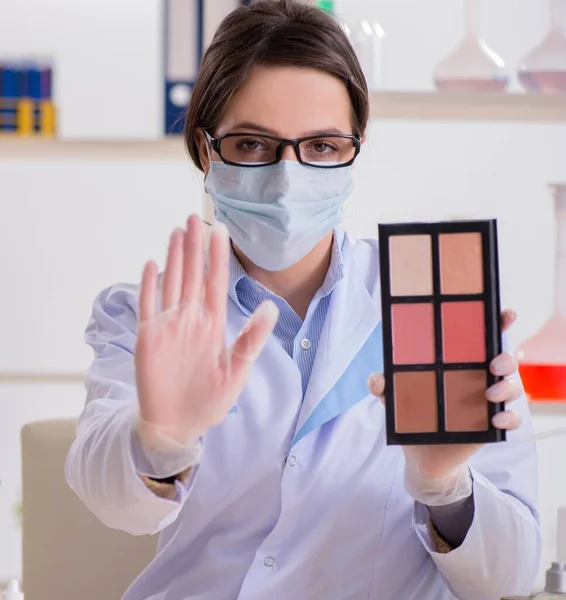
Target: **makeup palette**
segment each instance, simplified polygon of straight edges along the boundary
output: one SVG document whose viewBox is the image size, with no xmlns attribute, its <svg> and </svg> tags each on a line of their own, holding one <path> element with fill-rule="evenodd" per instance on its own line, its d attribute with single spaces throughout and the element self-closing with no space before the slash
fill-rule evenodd
<svg viewBox="0 0 566 600">
<path fill-rule="evenodd" d="M 504 409 L 504 405 L 488 402 L 485 390 L 500 379 L 489 372 L 489 363 L 502 351 L 500 313 L 500 302 L 496 220 L 480 221 L 456 221 L 433 223 L 379 224 L 379 230 L 386 415 L 388 445 L 479 443 L 499 442 L 505 440 L 505 432 L 494 427 L 491 422 L 494 415 Z"/>
</svg>

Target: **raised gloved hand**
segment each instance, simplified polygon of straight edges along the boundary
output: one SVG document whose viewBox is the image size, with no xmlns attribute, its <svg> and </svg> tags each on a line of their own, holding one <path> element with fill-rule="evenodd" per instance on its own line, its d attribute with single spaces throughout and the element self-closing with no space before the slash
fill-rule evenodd
<svg viewBox="0 0 566 600">
<path fill-rule="evenodd" d="M 148 262 L 144 269 L 139 298 L 139 318 L 135 362 L 139 409 L 136 430 L 146 452 L 183 453 L 210 428 L 220 423 L 228 413 L 245 385 L 249 370 L 270 336 L 279 314 L 274 302 L 266 302 L 259 306 L 230 349 L 225 346 L 229 252 L 229 237 L 224 225 L 218 226 L 211 235 L 209 249 L 209 266 L 206 275 L 204 263 L 204 233 L 201 219 L 193 215 L 188 221 L 187 230 L 177 230 L 172 234 L 162 284 L 161 309 L 158 308 L 158 279 L 156 263 Z"/>
<path fill-rule="evenodd" d="M 452 445 L 432 445 L 402 446 L 405 457 L 405 488 L 414 499 L 429 506 L 438 506 L 450 504 L 468 497 L 472 491 L 472 484 L 467 461 L 480 449 L 481 445 L 475 444 L 454 444 Z M 522 396 L 522 386 L 519 380 L 503 379 L 488 389 L 486 395 L 488 400 L 495 403 L 510 402 Z M 490 367 L 493 374 L 502 377 L 509 377 L 517 371 L 517 360 L 506 352 L 493 359 Z M 493 425 L 500 429 L 512 430 L 518 428 L 521 423 L 520 417 L 511 410 L 504 410 L 493 417 Z M 373 395 L 382 397 L 385 389 L 385 382 L 382 373 L 373 373 L 368 380 L 368 387 Z M 508 329 L 516 319 L 516 314 L 510 310 L 502 312 L 502 330 Z"/>
</svg>

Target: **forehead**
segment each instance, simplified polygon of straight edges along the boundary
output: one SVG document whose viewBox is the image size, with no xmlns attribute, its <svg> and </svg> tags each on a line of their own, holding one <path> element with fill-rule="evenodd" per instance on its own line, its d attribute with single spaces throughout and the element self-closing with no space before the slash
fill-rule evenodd
<svg viewBox="0 0 566 600">
<path fill-rule="evenodd" d="M 352 112 L 350 100 L 346 86 L 338 78 L 318 70 L 295 67 L 255 66 L 246 81 L 234 94 L 217 128 L 217 136 L 238 128 L 238 124 L 251 122 L 266 129 L 271 130 L 279 136 L 292 138 L 330 129 L 339 129 L 342 133 L 352 134 Z"/>
</svg>

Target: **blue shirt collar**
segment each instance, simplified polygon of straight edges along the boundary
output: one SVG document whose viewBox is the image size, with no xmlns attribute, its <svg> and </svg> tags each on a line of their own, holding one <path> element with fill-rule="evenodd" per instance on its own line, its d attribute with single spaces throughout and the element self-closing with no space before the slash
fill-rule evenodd
<svg viewBox="0 0 566 600">
<path fill-rule="evenodd" d="M 345 238 L 345 234 L 343 230 L 335 228 L 334 232 L 330 266 L 324 281 L 317 295 L 319 297 L 323 297 L 329 295 L 340 280 L 342 280 L 344 275 L 344 266 L 342 254 L 342 249 Z M 247 286 L 251 285 L 261 293 L 273 294 L 263 286 L 251 278 L 245 271 L 232 250 L 230 252 L 229 275 L 229 296 L 239 307 L 247 312 L 250 308 L 243 305 L 240 292 L 243 286 Z"/>
</svg>

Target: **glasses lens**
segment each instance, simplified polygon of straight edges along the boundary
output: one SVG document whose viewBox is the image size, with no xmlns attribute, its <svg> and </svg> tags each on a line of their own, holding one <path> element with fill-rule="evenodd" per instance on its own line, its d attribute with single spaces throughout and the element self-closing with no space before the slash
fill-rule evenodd
<svg viewBox="0 0 566 600">
<path fill-rule="evenodd" d="M 299 146 L 302 162 L 309 164 L 314 164 L 318 166 L 323 166 L 327 163 L 329 167 L 350 162 L 354 158 L 356 151 L 356 146 L 354 141 L 350 138 L 324 136 L 301 142 Z"/>
<path fill-rule="evenodd" d="M 251 134 L 241 135 L 230 136 L 222 139 L 220 143 L 220 153 L 223 159 L 233 163 L 242 164 L 266 164 L 275 161 L 277 150 L 279 143 L 275 140 Z"/>
</svg>

